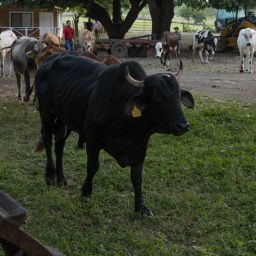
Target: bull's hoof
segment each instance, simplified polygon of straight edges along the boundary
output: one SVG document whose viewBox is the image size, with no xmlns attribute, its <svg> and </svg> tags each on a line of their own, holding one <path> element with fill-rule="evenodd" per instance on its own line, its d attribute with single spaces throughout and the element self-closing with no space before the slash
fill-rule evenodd
<svg viewBox="0 0 256 256">
<path fill-rule="evenodd" d="M 62 178 L 64 179 L 60 179 L 58 180 L 57 178 L 57 186 L 60 187 L 67 186 L 68 183 L 67 182 L 66 178 Z"/>
<path fill-rule="evenodd" d="M 46 177 L 45 175 L 45 181 L 46 185 L 51 186 L 51 185 L 55 185 L 55 177 Z"/>
<path fill-rule="evenodd" d="M 140 213 L 141 216 L 153 216 L 153 214 L 146 206 L 142 206 L 140 209 L 136 209 L 135 212 Z"/>
<path fill-rule="evenodd" d="M 29 99 L 29 96 L 25 95 L 23 98 L 24 103 L 25 102 L 29 101 L 30 97 Z"/>
<path fill-rule="evenodd" d="M 243 73 L 245 71 L 241 69 L 240 68 L 240 73 Z"/>
<path fill-rule="evenodd" d="M 90 201 L 91 197 L 90 195 L 86 196 L 82 195 L 81 198 L 81 202 L 84 203 L 88 203 Z"/>
</svg>

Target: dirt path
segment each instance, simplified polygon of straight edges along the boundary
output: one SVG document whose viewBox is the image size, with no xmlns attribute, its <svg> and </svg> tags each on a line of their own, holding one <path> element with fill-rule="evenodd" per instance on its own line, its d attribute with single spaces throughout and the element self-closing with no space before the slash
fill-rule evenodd
<svg viewBox="0 0 256 256">
<path fill-rule="evenodd" d="M 191 60 L 191 51 L 182 51 L 182 58 L 184 66 L 184 71 L 180 83 L 182 87 L 190 90 L 194 95 L 205 95 L 216 99 L 238 101 L 246 104 L 251 103 L 256 101 L 256 71 L 254 75 L 248 74 L 240 74 L 239 71 L 240 59 L 237 52 L 229 52 L 222 54 L 216 54 L 215 58 L 208 64 L 201 64 L 197 55 L 194 64 Z M 17 93 L 17 86 L 14 74 L 9 78 L 0 78 L 0 100 L 7 100 L 11 97 L 16 97 Z M 165 71 L 160 64 L 159 60 L 154 58 L 134 58 L 132 60 L 138 61 L 144 68 L 148 74 L 163 72 Z M 175 74 L 176 61 L 171 61 L 171 66 L 174 70 Z"/>
</svg>

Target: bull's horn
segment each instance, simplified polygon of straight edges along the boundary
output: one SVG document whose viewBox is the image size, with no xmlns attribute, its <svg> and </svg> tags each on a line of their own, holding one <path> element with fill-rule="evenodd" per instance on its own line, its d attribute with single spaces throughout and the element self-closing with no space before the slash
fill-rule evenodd
<svg viewBox="0 0 256 256">
<path fill-rule="evenodd" d="M 183 70 L 183 63 L 180 59 L 179 66 L 179 68 L 176 74 L 175 75 L 175 76 L 178 81 L 181 77 Z"/>
<path fill-rule="evenodd" d="M 129 72 L 129 67 L 128 64 L 125 68 L 125 75 L 127 82 L 136 87 L 143 88 L 144 86 L 144 81 L 140 81 L 133 78 L 131 76 Z"/>
</svg>

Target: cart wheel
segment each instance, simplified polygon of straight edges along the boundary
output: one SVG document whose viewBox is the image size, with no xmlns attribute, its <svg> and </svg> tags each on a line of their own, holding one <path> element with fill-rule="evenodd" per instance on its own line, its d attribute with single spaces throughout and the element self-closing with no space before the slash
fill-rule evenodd
<svg viewBox="0 0 256 256">
<path fill-rule="evenodd" d="M 149 47 L 147 50 L 147 57 L 154 57 L 156 55 L 156 51 L 154 47 Z"/>
<path fill-rule="evenodd" d="M 128 50 L 128 49 L 125 43 L 120 41 L 118 41 L 114 43 L 113 44 L 111 47 L 111 54 L 117 57 L 118 58 L 122 58 L 127 56 Z"/>
</svg>

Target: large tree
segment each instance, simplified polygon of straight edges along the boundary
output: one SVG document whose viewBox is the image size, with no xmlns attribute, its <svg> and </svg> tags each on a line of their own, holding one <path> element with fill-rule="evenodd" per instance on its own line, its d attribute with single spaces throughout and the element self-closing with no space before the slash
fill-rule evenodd
<svg viewBox="0 0 256 256">
<path fill-rule="evenodd" d="M 152 34 L 155 34 L 157 39 L 159 39 L 164 31 L 170 31 L 170 28 L 171 22 L 174 16 L 174 6 L 175 8 L 174 0 L 148 0 L 148 4 L 152 20 Z"/>
<path fill-rule="evenodd" d="M 147 4 L 147 0 L 129 0 L 129 4 L 123 2 L 125 1 L 117 0 L 108 1 L 108 6 L 111 7 L 110 13 L 107 8 L 100 4 L 95 1 L 90 0 L 88 1 L 83 1 L 82 5 L 85 7 L 87 16 L 94 19 L 99 20 L 102 24 L 107 32 L 110 38 L 123 38 L 130 28 L 138 16 L 140 12 L 145 6 Z M 127 7 L 128 11 L 126 17 L 122 17 L 122 6 Z"/>
</svg>

